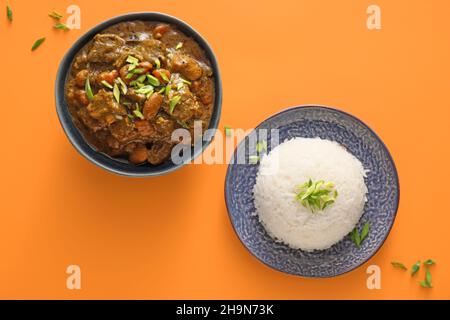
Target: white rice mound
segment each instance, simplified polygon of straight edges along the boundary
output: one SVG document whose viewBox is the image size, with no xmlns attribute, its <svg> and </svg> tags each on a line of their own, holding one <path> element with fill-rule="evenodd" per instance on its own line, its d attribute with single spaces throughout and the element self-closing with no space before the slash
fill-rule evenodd
<svg viewBox="0 0 450 320">
<path fill-rule="evenodd" d="M 362 214 L 366 198 L 367 188 L 364 181 L 365 171 L 361 162 L 338 143 L 320 138 L 293 138 L 282 143 L 261 159 L 260 166 L 253 192 L 256 211 L 260 221 L 272 238 L 286 244 L 292 248 L 309 251 L 326 249 L 343 239 L 350 232 L 354 229 Z M 338 193 L 335 203 L 321 211 L 313 212 L 294 199 L 296 194 L 296 187 L 310 180 L 315 181 L 322 180 L 333 183 Z M 277 170 L 273 170 L 275 164 Z"/>
</svg>

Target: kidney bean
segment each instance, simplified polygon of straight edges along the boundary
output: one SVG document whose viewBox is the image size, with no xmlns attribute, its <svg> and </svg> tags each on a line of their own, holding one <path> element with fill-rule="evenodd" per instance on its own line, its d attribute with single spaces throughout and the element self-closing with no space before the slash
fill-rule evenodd
<svg viewBox="0 0 450 320">
<path fill-rule="evenodd" d="M 146 161 L 148 157 L 148 151 L 145 145 L 140 144 L 136 146 L 136 147 L 129 156 L 129 161 L 133 163 L 134 164 L 138 164 L 142 163 Z"/>
<path fill-rule="evenodd" d="M 151 119 L 155 117 L 159 110 L 162 104 L 164 99 L 162 95 L 158 93 L 153 93 L 146 101 L 143 108 L 143 114 L 145 119 Z"/>
</svg>

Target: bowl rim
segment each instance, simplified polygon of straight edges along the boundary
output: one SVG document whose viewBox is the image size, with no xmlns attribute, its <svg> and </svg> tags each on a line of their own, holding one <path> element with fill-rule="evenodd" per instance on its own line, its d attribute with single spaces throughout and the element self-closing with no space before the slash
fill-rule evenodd
<svg viewBox="0 0 450 320">
<path fill-rule="evenodd" d="M 159 12 L 152 11 L 144 12 L 131 12 L 115 16 L 95 25 L 79 37 L 66 52 L 61 61 L 58 68 L 55 81 L 55 102 L 58 119 L 65 134 L 68 139 L 77 152 L 90 162 L 107 171 L 121 176 L 134 177 L 147 177 L 164 175 L 179 169 L 187 163 L 191 162 L 203 153 L 213 139 L 215 134 L 215 130 L 209 130 L 203 136 L 202 148 L 193 148 L 190 160 L 179 164 L 174 164 L 166 168 L 145 172 L 129 172 L 124 169 L 117 169 L 95 158 L 92 154 L 99 153 L 82 137 L 89 146 L 90 150 L 83 149 L 73 131 L 78 130 L 74 124 L 67 106 L 65 99 L 65 85 L 74 57 L 83 47 L 87 43 L 98 33 L 111 26 L 121 22 L 141 20 L 170 23 L 178 27 L 186 36 L 191 37 L 197 42 L 204 51 L 211 64 L 214 73 L 215 85 L 215 97 L 213 113 L 216 116 L 211 117 L 208 129 L 218 129 L 222 108 L 222 100 L 223 92 L 219 64 L 212 48 L 205 38 L 197 31 L 186 22 L 174 16 Z M 65 113 L 69 114 L 68 118 Z"/>
<path fill-rule="evenodd" d="M 242 245 L 251 255 L 263 264 L 271 269 L 281 273 L 307 279 L 322 278 L 332 278 L 344 275 L 357 269 L 373 258 L 380 250 L 386 241 L 394 225 L 398 212 L 400 201 L 400 184 L 397 167 L 393 158 L 389 150 L 383 141 L 374 130 L 370 128 L 367 124 L 355 116 L 338 108 L 317 104 L 306 104 L 302 105 L 298 105 L 285 108 L 268 117 L 262 121 L 254 128 L 250 134 L 264 123 L 269 120 L 282 114 L 291 111 L 299 109 L 317 109 L 335 112 L 349 117 L 367 128 L 380 143 L 381 147 L 385 150 L 389 160 L 393 166 L 393 172 L 397 189 L 397 195 L 395 201 L 395 209 L 392 222 L 385 236 L 376 249 L 361 262 L 345 271 L 330 275 L 313 275 L 307 276 L 288 271 L 281 270 L 265 261 L 254 253 L 246 244 L 246 242 L 241 238 L 241 234 L 237 230 L 230 212 L 229 204 L 230 200 L 229 191 L 227 187 L 232 163 L 228 165 L 224 183 L 224 191 L 225 203 L 229 220 L 234 232 Z M 247 135 L 236 147 L 233 153 L 233 157 L 241 143 L 245 142 Z"/>
</svg>

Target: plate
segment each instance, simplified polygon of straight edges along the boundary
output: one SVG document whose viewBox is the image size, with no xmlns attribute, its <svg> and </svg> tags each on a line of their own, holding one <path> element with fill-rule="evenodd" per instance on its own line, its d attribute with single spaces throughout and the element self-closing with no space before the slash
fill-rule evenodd
<svg viewBox="0 0 450 320">
<path fill-rule="evenodd" d="M 237 235 L 246 248 L 263 263 L 279 271 L 304 277 L 333 277 L 353 270 L 367 261 L 379 250 L 385 241 L 393 225 L 399 204 L 399 183 L 397 171 L 393 160 L 387 148 L 375 132 L 354 116 L 339 110 L 322 106 L 299 106 L 282 111 L 272 116 L 255 128 L 257 133 L 261 129 L 279 129 L 279 142 L 296 137 L 314 138 L 318 137 L 338 142 L 361 161 L 364 167 L 368 172 L 365 180 L 368 190 L 367 199 L 363 214 L 358 225 L 360 231 L 365 221 L 370 221 L 370 233 L 358 249 L 348 235 L 342 240 L 328 249 L 309 252 L 294 249 L 272 239 L 254 214 L 255 210 L 252 192 L 258 170 L 258 164 L 237 164 L 238 150 L 244 152 L 248 160 L 249 152 L 245 146 L 252 143 L 247 135 L 238 146 L 233 156 L 235 164 L 229 164 L 225 182 L 225 198 L 230 220 Z M 267 138 L 268 152 L 270 151 L 270 133 Z"/>
</svg>

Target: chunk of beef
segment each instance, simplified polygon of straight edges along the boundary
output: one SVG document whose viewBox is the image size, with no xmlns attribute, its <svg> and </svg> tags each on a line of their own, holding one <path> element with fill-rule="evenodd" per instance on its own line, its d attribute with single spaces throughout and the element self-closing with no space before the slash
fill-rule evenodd
<svg viewBox="0 0 450 320">
<path fill-rule="evenodd" d="M 90 117 L 98 121 L 101 127 L 105 127 L 119 120 L 123 119 L 124 116 L 126 116 L 126 109 L 121 105 L 117 103 L 113 96 L 113 93 L 102 89 L 97 93 L 89 104 L 86 108 Z"/>
<path fill-rule="evenodd" d="M 168 159 L 170 158 L 172 148 L 172 144 L 170 143 L 158 141 L 159 142 L 157 142 L 153 144 L 148 152 L 148 161 L 150 164 L 157 165 L 162 163 Z"/>
<path fill-rule="evenodd" d="M 89 51 L 87 55 L 88 62 L 107 63 L 113 64 L 122 54 L 123 47 L 126 41 L 117 35 L 113 34 L 97 34 L 94 38 L 92 46 Z"/>
</svg>

